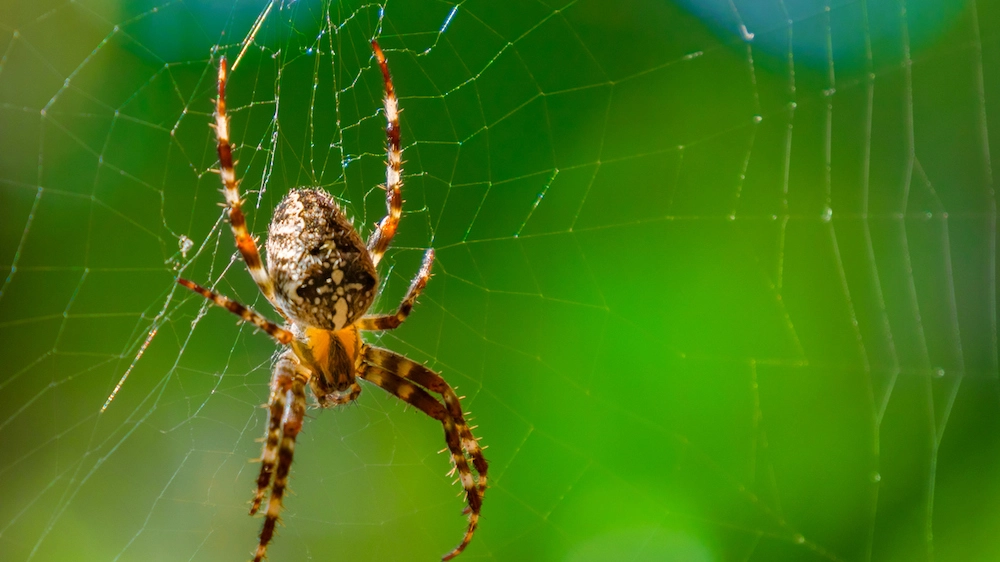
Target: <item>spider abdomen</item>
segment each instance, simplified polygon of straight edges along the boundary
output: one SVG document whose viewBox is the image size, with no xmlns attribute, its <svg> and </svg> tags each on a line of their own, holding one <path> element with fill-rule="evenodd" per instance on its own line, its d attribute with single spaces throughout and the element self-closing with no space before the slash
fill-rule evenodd
<svg viewBox="0 0 1000 562">
<path fill-rule="evenodd" d="M 269 275 L 274 282 L 276 300 L 287 315 L 299 324 L 335 331 L 352 324 L 364 314 L 374 299 L 378 282 L 375 267 L 364 242 L 331 196 L 321 189 L 298 189 L 290 192 L 277 207 L 273 215 L 266 244 Z"/>
</svg>

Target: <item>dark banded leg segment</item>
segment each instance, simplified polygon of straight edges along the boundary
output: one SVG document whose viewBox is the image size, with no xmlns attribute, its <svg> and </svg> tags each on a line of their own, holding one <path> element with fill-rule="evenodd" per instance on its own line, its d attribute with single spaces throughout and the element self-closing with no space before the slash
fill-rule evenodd
<svg viewBox="0 0 1000 562">
<path fill-rule="evenodd" d="M 461 542 L 441 558 L 445 561 L 450 560 L 461 553 L 470 542 L 478 525 L 482 501 L 482 495 L 477 486 L 466 458 L 459 424 L 446 407 L 436 400 L 425 390 L 419 386 L 378 366 L 368 364 L 360 376 L 419 409 L 431 417 L 440 421 L 443 425 L 446 442 L 466 494 L 468 506 L 465 512 L 468 516 L 468 526 Z"/>
<path fill-rule="evenodd" d="M 478 491 L 481 499 L 486 492 L 488 465 L 478 441 L 472 433 L 471 429 L 465 420 L 460 400 L 452 388 L 439 374 L 412 360 L 389 350 L 373 347 L 365 347 L 365 360 L 368 364 L 375 365 L 404 379 L 412 381 L 425 388 L 442 396 L 444 403 L 453 419 L 461 438 L 462 447 L 471 459 L 478 475 Z"/>
<path fill-rule="evenodd" d="M 247 229 L 245 216 L 241 208 L 242 203 L 233 163 L 229 121 L 226 111 L 226 86 L 228 74 L 225 56 L 220 59 L 218 78 L 218 95 L 216 103 L 215 122 L 214 127 L 217 138 L 217 149 L 224 194 L 229 210 L 229 220 L 236 244 L 252 277 L 263 295 L 280 311 L 275 302 L 273 283 L 264 267 L 256 244 Z"/>
<path fill-rule="evenodd" d="M 306 408 L 306 394 L 307 376 L 303 374 L 297 364 L 283 356 L 275 365 L 270 404 L 273 413 L 276 409 L 282 413 L 280 424 L 280 439 L 277 446 L 276 462 L 265 514 L 265 520 L 260 532 L 259 543 L 253 562 L 260 562 L 265 557 L 268 544 L 272 538 L 281 512 L 283 499 L 293 458 L 296 437 L 301 430 Z"/>
<path fill-rule="evenodd" d="M 434 249 L 428 249 L 425 253 L 422 265 L 417 275 L 413 280 L 404 299 L 395 314 L 389 315 L 364 317 L 356 324 L 360 330 L 389 330 L 397 328 L 408 316 L 430 277 L 430 273 L 434 258 Z"/>
<path fill-rule="evenodd" d="M 278 342 L 286 345 L 292 342 L 293 336 L 291 332 L 269 321 L 254 311 L 228 298 L 188 280 L 179 278 L 177 283 L 201 295 L 219 306 L 228 310 L 239 317 L 244 321 L 250 323 L 265 332 Z"/>
<path fill-rule="evenodd" d="M 368 241 L 368 248 L 374 264 L 378 264 L 389 245 L 396 232 L 401 214 L 402 207 L 401 188 L 402 184 L 401 177 L 402 153 L 400 143 L 399 110 L 398 101 L 385 57 L 377 41 L 373 40 L 372 47 L 383 76 L 385 93 L 384 100 L 384 109 L 387 122 L 386 132 L 387 136 L 387 163 L 385 188 L 386 192 L 387 215 L 380 221 Z"/>
<path fill-rule="evenodd" d="M 269 411 L 269 422 L 265 434 L 263 452 L 260 460 L 261 468 L 257 481 L 257 488 L 249 512 L 251 516 L 258 511 L 272 480 L 282 433 L 281 426 L 285 408 L 285 399 L 279 378 L 287 373 L 293 373 L 301 369 L 299 362 L 293 352 L 285 351 L 274 366 L 270 385 L 271 391 L 267 407 Z"/>
</svg>

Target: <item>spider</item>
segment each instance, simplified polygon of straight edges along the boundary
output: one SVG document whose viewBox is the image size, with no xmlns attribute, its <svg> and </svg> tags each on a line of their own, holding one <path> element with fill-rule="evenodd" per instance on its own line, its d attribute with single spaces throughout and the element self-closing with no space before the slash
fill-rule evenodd
<svg viewBox="0 0 1000 562">
<path fill-rule="evenodd" d="M 387 165 L 385 185 L 387 212 L 365 243 L 332 197 L 320 188 L 293 189 L 275 209 L 266 240 L 268 267 L 264 266 L 254 239 L 248 232 L 234 168 L 225 96 L 227 66 L 224 56 L 219 62 L 215 124 L 221 178 L 235 243 L 261 293 L 286 321 L 282 328 L 247 307 L 181 277 L 177 282 L 253 324 L 286 348 L 276 356 L 270 383 L 269 414 L 256 489 L 249 512 L 254 515 L 268 498 L 254 562 L 263 560 L 279 519 L 297 437 L 305 417 L 307 385 L 322 409 L 350 403 L 362 393 L 359 378 L 374 384 L 442 423 L 448 450 L 466 495 L 468 526 L 460 543 L 441 558 L 448 561 L 464 551 L 476 530 L 487 482 L 487 462 L 464 417 L 459 397 L 439 374 L 395 352 L 365 344 L 360 332 L 390 330 L 399 326 L 408 316 L 429 278 L 435 252 L 428 249 L 403 301 L 393 315 L 364 315 L 377 296 L 378 276 L 376 268 L 394 236 L 401 214 L 401 156 L 398 102 L 384 54 L 375 39 L 371 44 L 384 81 L 384 110 L 387 121 Z M 440 394 L 441 402 L 430 394 Z"/>
</svg>

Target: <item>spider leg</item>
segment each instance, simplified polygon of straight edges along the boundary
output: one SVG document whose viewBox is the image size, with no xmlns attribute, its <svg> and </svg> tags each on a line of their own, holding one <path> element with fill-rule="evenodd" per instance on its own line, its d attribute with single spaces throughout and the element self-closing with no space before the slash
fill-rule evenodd
<svg viewBox="0 0 1000 562">
<path fill-rule="evenodd" d="M 368 348 L 365 355 L 371 359 L 360 376 L 407 402 L 443 424 L 446 442 L 466 494 L 468 506 L 464 512 L 469 516 L 468 528 L 461 542 L 449 552 L 443 556 L 442 560 L 450 560 L 462 552 L 470 542 L 477 527 L 486 483 L 485 477 L 487 464 L 476 441 L 465 423 L 457 397 L 447 384 L 438 375 L 407 359 L 386 350 Z M 441 388 L 447 407 L 436 400 L 425 390 L 420 387 L 417 378 L 434 387 Z M 466 451 L 472 456 L 477 470 L 480 474 L 480 483 L 478 488 L 465 455 Z M 408 374 L 406 376 L 394 374 L 387 369 L 393 367 Z M 388 368 L 376 363 L 381 360 L 387 360 Z M 453 415 L 457 408 L 458 416 Z"/>
<path fill-rule="evenodd" d="M 228 298 L 186 279 L 178 278 L 177 283 L 201 295 L 221 307 L 226 309 L 265 332 L 277 341 L 283 344 L 289 344 L 293 339 L 292 333 L 271 322 L 256 312 Z"/>
<path fill-rule="evenodd" d="M 276 453 L 277 459 L 265 514 L 265 520 L 260 532 L 259 542 L 253 562 L 259 562 L 265 557 L 267 546 L 273 536 L 282 507 L 282 502 L 293 457 L 296 438 L 301 429 L 306 409 L 306 398 L 305 389 L 308 377 L 297 363 L 288 358 L 287 352 L 275 363 L 270 402 L 272 416 L 275 411 L 281 412 L 280 429 L 281 434 Z M 268 442 L 265 446 L 265 456 L 267 456 Z M 262 467 L 262 479 L 264 474 L 264 467 Z"/>
<path fill-rule="evenodd" d="M 225 95 L 228 72 L 225 57 L 221 57 L 218 75 L 218 95 L 216 103 L 215 121 L 214 128 L 216 132 L 220 171 L 226 201 L 229 207 L 229 220 L 236 244 L 252 277 L 267 300 L 275 304 L 273 283 L 264 267 L 256 244 L 247 229 L 246 220 L 241 208 L 242 203 L 233 163 L 229 119 L 226 109 L 226 99 Z M 275 309 L 281 310 L 275 305 Z"/>
<path fill-rule="evenodd" d="M 478 474 L 478 487 L 480 498 L 484 495 L 487 485 L 488 464 L 482 453 L 482 449 L 465 420 L 460 400 L 450 385 L 437 373 L 406 357 L 386 349 L 369 346 L 365 348 L 364 359 L 367 364 L 377 366 L 404 379 L 414 382 L 431 391 L 441 395 L 448 410 L 453 419 L 461 438 L 461 443 L 464 450 L 471 458 Z"/>
<path fill-rule="evenodd" d="M 408 316 L 416 300 L 426 285 L 430 277 L 430 272 L 434 259 L 434 249 L 428 249 L 425 253 L 421 267 L 417 275 L 413 280 L 404 299 L 395 314 L 365 317 L 356 324 L 360 330 L 389 330 L 397 328 Z"/>
<path fill-rule="evenodd" d="M 372 47 L 383 76 L 385 93 L 384 100 L 384 107 L 387 123 L 386 131 L 387 137 L 387 163 L 385 188 L 386 192 L 387 215 L 379 222 L 376 229 L 369 238 L 367 245 L 374 264 L 378 264 L 395 234 L 401 214 L 402 207 L 401 188 L 402 184 L 401 177 L 402 153 L 400 146 L 400 135 L 398 102 L 385 57 L 377 41 L 372 40 Z"/>
<path fill-rule="evenodd" d="M 271 391 L 268 403 L 269 415 L 269 423 L 265 433 L 264 445 L 261 460 L 261 468 L 257 483 L 257 488 L 249 512 L 253 516 L 259 509 L 267 490 L 271 483 L 278 454 L 278 448 L 282 432 L 281 426 L 285 408 L 285 400 L 279 375 L 303 370 L 299 361 L 292 351 L 288 350 L 281 354 L 274 368 L 270 385 Z"/>
<path fill-rule="evenodd" d="M 257 482 L 257 488 L 249 512 L 250 516 L 257 513 L 272 479 L 281 431 L 281 420 L 283 412 L 283 398 L 279 400 L 275 395 L 276 391 L 272 390 L 272 395 L 269 401 L 269 424 L 265 434 L 265 443 L 261 458 L 261 467 Z M 272 387 L 275 385 L 272 380 Z"/>
</svg>

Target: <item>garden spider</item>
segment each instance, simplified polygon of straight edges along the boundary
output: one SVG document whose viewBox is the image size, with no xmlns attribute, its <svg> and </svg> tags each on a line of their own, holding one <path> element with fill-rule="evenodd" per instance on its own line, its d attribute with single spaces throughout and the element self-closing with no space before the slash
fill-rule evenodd
<svg viewBox="0 0 1000 562">
<path fill-rule="evenodd" d="M 301 429 L 306 408 L 305 386 L 309 386 L 320 407 L 327 408 L 355 401 L 362 389 L 356 378 L 367 380 L 443 423 L 446 443 L 467 499 L 468 526 L 462 541 L 442 558 L 448 560 L 463 552 L 476 530 L 487 482 L 487 462 L 463 415 L 459 397 L 438 374 L 393 351 L 366 345 L 359 332 L 395 329 L 406 319 L 429 278 L 435 253 L 428 248 L 419 271 L 395 314 L 364 316 L 376 296 L 378 277 L 376 267 L 396 232 L 401 213 L 401 157 L 398 103 L 384 54 L 374 39 L 371 44 L 385 83 L 384 109 L 387 121 L 386 215 L 377 225 L 366 245 L 331 196 L 321 189 L 292 190 L 274 210 L 266 244 L 269 267 L 264 266 L 254 240 L 247 229 L 234 169 L 225 96 L 227 69 L 225 58 L 220 59 L 215 124 L 221 177 L 235 243 L 260 291 L 285 320 L 285 327 L 278 326 L 243 305 L 183 278 L 177 282 L 251 323 L 288 348 L 277 355 L 270 384 L 269 416 L 256 491 L 249 512 L 254 515 L 270 491 L 254 560 L 263 560 L 282 508 L 296 437 Z M 431 396 L 430 392 L 441 394 L 443 403 Z"/>
</svg>

